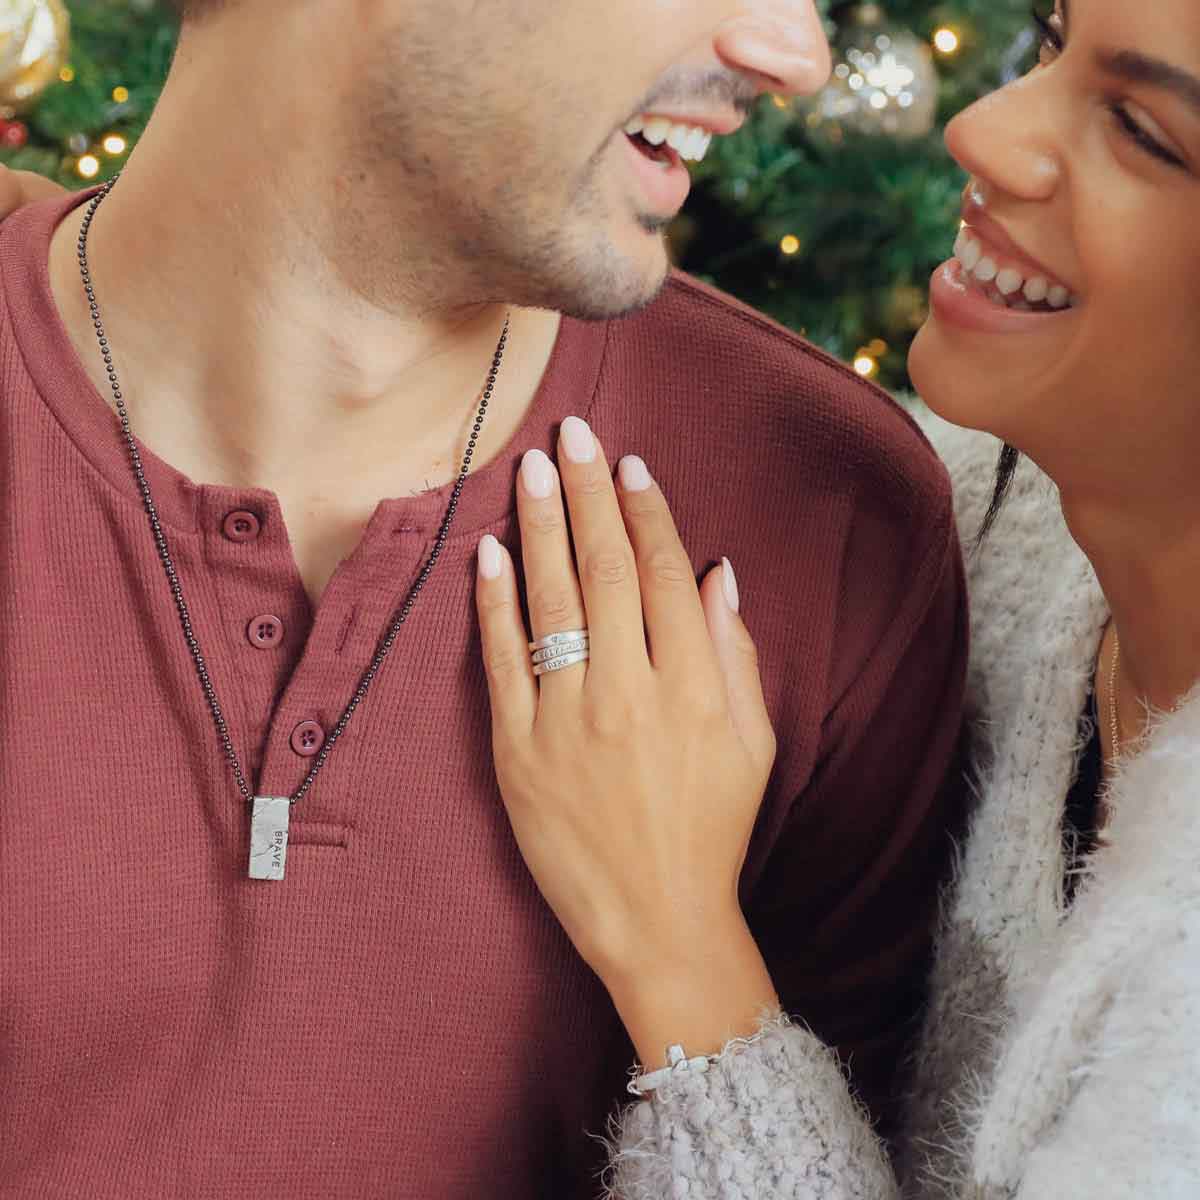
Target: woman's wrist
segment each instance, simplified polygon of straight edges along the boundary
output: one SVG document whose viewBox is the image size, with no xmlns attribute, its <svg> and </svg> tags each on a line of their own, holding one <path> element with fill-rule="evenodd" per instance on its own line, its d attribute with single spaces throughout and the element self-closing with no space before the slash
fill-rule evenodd
<svg viewBox="0 0 1200 1200">
<path fill-rule="evenodd" d="M 640 1063 L 650 1071 L 664 1065 L 667 1046 L 681 1044 L 689 1056 L 716 1054 L 732 1039 L 754 1035 L 764 1017 L 778 1012 L 779 1002 L 771 978 L 756 943 L 740 914 L 729 926 L 711 927 L 702 944 L 676 945 L 666 954 L 642 959 L 637 966 L 611 973 L 603 980 L 633 1044 Z"/>
</svg>

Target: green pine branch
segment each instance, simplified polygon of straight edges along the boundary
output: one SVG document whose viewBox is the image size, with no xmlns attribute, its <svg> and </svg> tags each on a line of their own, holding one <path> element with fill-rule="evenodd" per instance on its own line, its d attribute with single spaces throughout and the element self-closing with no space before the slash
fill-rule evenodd
<svg viewBox="0 0 1200 1200">
<path fill-rule="evenodd" d="M 25 147 L 0 153 L 0 160 L 12 167 L 37 171 L 73 189 L 109 177 L 119 170 L 124 158 L 106 155 L 99 146 L 108 133 L 121 134 L 131 147 L 143 131 L 160 93 L 177 41 L 177 20 L 167 8 L 156 3 L 137 3 L 132 0 L 68 0 L 72 29 L 68 63 L 75 76 L 70 82 L 56 82 L 44 92 L 31 112 L 19 116 L 29 127 L 29 140 Z M 93 181 L 82 178 L 75 168 L 80 153 L 72 149 L 72 140 L 95 150 L 102 169 Z M 125 102 L 115 101 L 112 94 L 120 86 L 130 93 Z"/>
</svg>

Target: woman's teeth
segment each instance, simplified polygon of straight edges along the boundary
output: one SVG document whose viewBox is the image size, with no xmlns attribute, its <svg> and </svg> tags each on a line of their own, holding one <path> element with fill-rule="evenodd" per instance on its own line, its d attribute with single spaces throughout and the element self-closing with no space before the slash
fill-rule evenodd
<svg viewBox="0 0 1200 1200">
<path fill-rule="evenodd" d="M 703 160 L 711 143 L 713 134 L 702 128 L 673 123 L 664 118 L 643 114 L 630 121 L 624 128 L 624 132 L 631 137 L 641 134 L 642 138 L 653 147 L 665 143 L 674 149 L 683 160 L 698 162 Z"/>
<path fill-rule="evenodd" d="M 974 288 L 999 307 L 1031 312 L 1053 312 L 1078 305 L 1080 299 L 1070 293 L 1067 287 L 1043 275 L 1026 276 L 1014 266 L 1001 264 L 996 258 L 986 254 L 983 245 L 965 229 L 959 232 L 953 252 L 963 268 L 963 275 Z"/>
</svg>

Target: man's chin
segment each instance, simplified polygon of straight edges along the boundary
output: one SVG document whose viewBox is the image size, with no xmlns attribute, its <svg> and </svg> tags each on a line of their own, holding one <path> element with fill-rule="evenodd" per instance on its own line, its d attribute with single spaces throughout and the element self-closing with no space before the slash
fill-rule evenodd
<svg viewBox="0 0 1200 1200">
<path fill-rule="evenodd" d="M 582 320 L 611 320 L 633 315 L 649 306 L 659 297 L 669 278 L 672 267 L 662 238 L 654 239 L 647 237 L 647 241 L 655 240 L 654 250 L 616 262 L 617 256 L 583 283 L 572 296 L 564 296 L 564 304 L 560 309 L 564 314 Z"/>
</svg>

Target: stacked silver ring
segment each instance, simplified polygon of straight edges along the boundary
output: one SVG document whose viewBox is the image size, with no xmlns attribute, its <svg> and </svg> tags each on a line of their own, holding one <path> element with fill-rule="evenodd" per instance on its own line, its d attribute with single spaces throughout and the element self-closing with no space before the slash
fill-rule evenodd
<svg viewBox="0 0 1200 1200">
<path fill-rule="evenodd" d="M 589 657 L 589 634 L 587 629 L 550 634 L 529 644 L 534 675 L 539 676 L 587 661 Z"/>
</svg>

